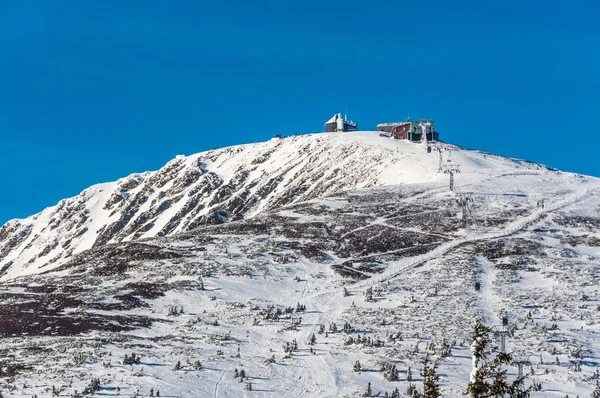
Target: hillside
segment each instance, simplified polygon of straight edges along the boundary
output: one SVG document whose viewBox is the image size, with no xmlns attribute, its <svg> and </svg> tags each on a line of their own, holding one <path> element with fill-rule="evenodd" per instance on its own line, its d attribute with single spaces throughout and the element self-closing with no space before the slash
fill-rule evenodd
<svg viewBox="0 0 600 398">
<path fill-rule="evenodd" d="M 360 397 L 370 382 L 375 395 L 424 388 L 420 370 L 426 357 L 439 361 L 440 388 L 443 397 L 463 397 L 471 369 L 470 341 L 475 318 L 498 331 L 505 316 L 509 322 L 506 349 L 522 362 L 527 385 L 541 384 L 532 397 L 591 396 L 600 362 L 600 233 L 600 179 L 552 170 L 534 164 L 446 145 L 441 163 L 459 165 L 454 192 L 448 189 L 449 174 L 438 172 L 438 153 L 427 153 L 424 146 L 379 137 L 377 133 L 309 135 L 222 149 L 173 160 L 160 170 L 93 187 L 29 219 L 9 221 L 0 234 L 5 272 L 0 288 L 0 391 L 6 396 L 50 396 L 53 386 L 62 397 L 82 392 L 94 377 L 99 381 L 97 396 L 150 396 L 150 392 L 172 397 Z M 62 242 L 44 256 L 38 252 L 50 238 Z M 385 379 L 384 366 L 396 365 L 399 380 Z M 506 369 L 509 379 L 517 377 L 518 365 L 515 361 Z M 61 255 L 60 248 L 70 238 L 73 249 Z M 459 201 L 470 197 L 465 215 Z M 238 206 L 227 205 L 245 194 Z M 44 258 L 61 256 L 49 265 Z M 188 211 L 189 198 L 198 200 Z M 140 359 L 126 362 L 133 352 Z M 357 360 L 363 370 L 353 372 Z M 225 187 L 236 193 L 224 196 Z M 246 378 L 235 377 L 243 369 Z"/>
<path fill-rule="evenodd" d="M 243 145 L 210 151 L 172 160 L 158 171 L 134 174 L 115 182 L 96 185 L 85 190 L 78 196 L 63 200 L 56 205 L 26 219 L 9 221 L 0 230 L 0 272 L 5 280 L 21 275 L 51 269 L 61 264 L 72 255 L 105 244 L 184 232 L 198 227 L 242 219 L 289 204 L 353 189 L 420 182 L 441 181 L 448 178 L 438 173 L 438 153 L 426 154 L 423 146 L 381 137 L 376 133 L 331 133 L 289 137 L 256 144 Z M 447 146 L 454 150 L 443 153 L 460 163 L 463 174 L 503 173 L 507 171 L 533 169 L 533 164 L 496 157 L 485 158 L 478 153 Z"/>
</svg>

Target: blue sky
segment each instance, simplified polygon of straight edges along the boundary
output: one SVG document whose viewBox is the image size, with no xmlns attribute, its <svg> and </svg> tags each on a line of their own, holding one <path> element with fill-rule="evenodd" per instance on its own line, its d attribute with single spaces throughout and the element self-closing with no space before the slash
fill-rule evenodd
<svg viewBox="0 0 600 398">
<path fill-rule="evenodd" d="M 378 122 L 403 119 L 407 116 L 434 118 L 442 139 L 459 145 L 540 162 L 561 169 L 600 176 L 596 155 L 600 142 L 600 29 L 597 21 L 600 11 L 598 1 L 393 1 L 176 1 L 36 1 L 0 3 L 0 167 L 3 191 L 0 197 L 0 222 L 35 213 L 98 182 L 111 181 L 134 172 L 157 169 L 179 152 L 194 153 L 214 147 L 269 139 L 273 134 L 320 131 L 331 114 L 345 111 L 365 129 L 373 129 Z"/>
</svg>

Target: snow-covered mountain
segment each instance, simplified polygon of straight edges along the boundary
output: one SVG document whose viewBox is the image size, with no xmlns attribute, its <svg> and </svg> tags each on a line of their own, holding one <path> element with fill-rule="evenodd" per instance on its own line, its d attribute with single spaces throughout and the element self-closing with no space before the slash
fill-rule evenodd
<svg viewBox="0 0 600 398">
<path fill-rule="evenodd" d="M 193 230 L 200 226 L 238 220 L 289 204 L 353 189 L 446 179 L 438 173 L 439 159 L 437 151 L 427 154 L 423 146 L 381 137 L 376 133 L 333 133 L 297 136 L 214 150 L 172 160 L 158 171 L 131 175 L 115 182 L 94 185 L 75 197 L 63 200 L 56 205 L 26 219 L 10 221 L 0 229 L 0 268 L 3 279 L 54 268 L 72 255 L 103 244 L 171 234 Z M 533 164 L 490 156 L 485 158 L 479 153 L 446 146 L 444 165 L 449 160 L 460 162 L 463 173 L 496 173 L 536 168 Z"/>
<path fill-rule="evenodd" d="M 528 386 L 538 386 L 532 397 L 590 396 L 595 386 L 600 358 L 600 180 L 445 144 L 428 154 L 425 145 L 393 140 L 374 133 L 336 133 L 293 137 L 211 151 L 171 161 L 160 170 L 93 187 L 29 219 L 10 221 L 0 232 L 0 251 L 5 270 L 0 287 L 0 392 L 6 396 L 50 396 L 54 387 L 60 396 L 78 395 L 95 379 L 99 395 L 147 396 L 208 397 L 363 397 L 368 385 L 377 392 L 407 396 L 410 389 L 423 390 L 423 359 L 436 360 L 442 397 L 463 397 L 471 369 L 472 322 L 478 318 L 497 331 L 506 330 L 506 349 L 514 355 L 506 376 L 513 380 L 521 368 Z M 455 190 L 449 191 L 450 173 L 438 172 L 440 164 L 461 170 L 453 175 Z M 391 365 L 397 366 L 398 378 L 390 377 Z"/>
</svg>

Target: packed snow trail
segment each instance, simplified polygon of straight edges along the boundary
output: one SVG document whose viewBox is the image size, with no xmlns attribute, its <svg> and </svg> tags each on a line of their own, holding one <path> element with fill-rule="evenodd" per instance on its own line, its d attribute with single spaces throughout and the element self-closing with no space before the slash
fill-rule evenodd
<svg viewBox="0 0 600 398">
<path fill-rule="evenodd" d="M 223 370 L 219 379 L 215 385 L 214 394 L 214 396 L 215 398 L 220 396 L 219 394 L 219 390 L 220 384 L 226 373 L 225 369 L 224 372 Z"/>
<path fill-rule="evenodd" d="M 482 307 L 482 313 L 486 325 L 498 325 L 500 321 L 494 310 L 495 304 L 497 304 L 498 298 L 493 291 L 493 287 L 496 276 L 494 271 L 490 268 L 490 263 L 487 259 L 477 256 L 476 260 L 481 270 L 481 277 L 478 279 L 481 285 L 480 292 Z"/>
<path fill-rule="evenodd" d="M 453 240 L 442 244 L 435 249 L 425 254 L 414 259 L 408 259 L 396 265 L 391 265 L 386 271 L 375 278 L 356 283 L 349 288 L 354 292 L 363 288 L 377 284 L 394 278 L 400 275 L 405 271 L 415 266 L 440 256 L 461 245 L 466 243 L 503 237 L 511 235 L 521 230 L 532 223 L 538 220 L 544 215 L 581 200 L 592 193 L 595 189 L 586 188 L 575 193 L 562 200 L 547 204 L 542 208 L 538 209 L 528 216 L 508 224 L 503 230 L 479 234 L 472 234 L 460 239 Z"/>
</svg>

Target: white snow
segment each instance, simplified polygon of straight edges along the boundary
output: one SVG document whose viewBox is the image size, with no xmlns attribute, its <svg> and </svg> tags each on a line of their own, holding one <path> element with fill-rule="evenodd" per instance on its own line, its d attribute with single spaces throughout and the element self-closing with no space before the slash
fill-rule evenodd
<svg viewBox="0 0 600 398">
<path fill-rule="evenodd" d="M 449 174 L 438 172 L 438 153 L 426 153 L 424 145 L 380 137 L 378 132 L 313 134 L 215 150 L 176 159 L 164 167 L 183 166 L 160 188 L 152 184 L 151 179 L 163 170 L 140 175 L 141 185 L 128 190 L 128 201 L 147 187 L 155 188 L 136 216 L 182 194 L 182 198 L 152 220 L 155 225 L 140 237 L 153 238 L 185 204 L 191 191 L 205 182 L 206 173 L 192 184 L 171 194 L 174 182 L 202 160 L 204 172 L 213 173 L 229 185 L 241 170 L 248 172 L 247 182 L 261 181 L 254 186 L 241 185 L 236 194 L 248 189 L 255 193 L 270 180 L 280 178 L 276 187 L 251 210 L 250 217 L 262 217 L 267 210 L 298 224 L 313 222 L 333 223 L 331 214 L 303 212 L 295 204 L 351 215 L 351 201 L 379 193 L 398 200 L 373 204 L 415 209 L 418 215 L 434 214 L 441 210 L 425 208 L 434 201 L 447 203 L 447 208 L 459 214 L 458 193 L 474 198 L 471 212 L 478 221 L 467 228 L 434 235 L 447 240 L 424 254 L 396 259 L 391 252 L 345 258 L 328 251 L 331 263 L 348 261 L 347 270 L 368 258 L 378 257 L 382 271 L 361 282 L 346 286 L 351 296 L 343 297 L 340 290 L 347 281 L 328 265 L 302 257 L 283 264 L 275 259 L 285 252 L 276 250 L 272 244 L 289 238 L 256 234 L 212 235 L 214 241 L 206 244 L 206 253 L 185 263 L 167 260 L 147 265 L 149 274 L 131 274 L 129 280 L 114 282 L 116 291 L 128 282 L 161 277 L 163 283 L 197 280 L 196 272 L 216 263 L 227 271 L 204 278 L 206 291 L 169 289 L 164 296 L 150 300 L 151 306 L 122 312 L 161 318 L 150 327 L 116 335 L 102 333 L 68 338 L 10 337 L 2 343 L 14 351 L 29 355 L 26 347 L 41 346 L 60 353 L 56 369 L 48 358 L 24 379 L 15 379 L 15 388 L 4 396 L 45 396 L 51 384 L 64 387 L 64 397 L 84 387 L 91 377 L 101 377 L 103 388 L 97 395 L 114 395 L 118 385 L 123 397 L 159 388 L 162 396 L 223 396 L 358 397 L 370 381 L 375 392 L 397 388 L 405 396 L 407 367 L 411 367 L 415 385 L 420 389 L 419 369 L 429 343 L 441 344 L 442 339 L 453 339 L 452 355 L 440 362 L 442 396 L 462 397 L 473 365 L 469 350 L 470 320 L 480 316 L 490 325 L 498 325 L 500 312 L 507 311 L 518 328 L 508 342 L 508 349 L 531 359 L 529 380 L 542 382 L 542 390 L 533 397 L 589 396 L 593 388 L 590 377 L 600 362 L 600 327 L 596 307 L 600 299 L 598 286 L 586 282 L 597 278 L 600 247 L 580 242 L 569 245 L 570 237 L 600 238 L 594 227 L 563 225 L 560 216 L 599 217 L 599 179 L 552 171 L 532 163 L 449 146 L 443 153 L 443 164 L 459 164 L 461 173 L 455 174 L 456 193 L 448 190 Z M 30 218 L 8 222 L 7 227 L 30 226 L 31 234 L 0 263 L 14 262 L 2 279 L 7 280 L 46 271 L 67 259 L 42 267 L 46 260 L 29 260 L 53 240 L 60 243 L 43 258 L 59 255 L 68 235 L 75 253 L 91 248 L 100 230 L 121 216 L 103 207 L 128 179 L 99 184 Z M 465 249 L 507 238 L 536 240 L 547 252 L 573 250 L 573 258 L 520 255 L 534 265 L 512 269 L 510 263 L 494 262 L 480 252 L 472 253 Z M 62 207 L 80 204 L 88 212 L 87 231 L 74 238 L 64 228 L 50 229 L 51 219 L 62 214 Z M 300 302 L 308 307 L 297 330 L 286 330 L 289 320 L 261 320 L 251 307 L 292 306 Z M 363 215 L 369 220 L 339 237 L 380 228 L 425 233 L 417 227 L 404 225 L 407 214 Z M 340 329 L 347 320 L 357 332 L 318 334 L 314 347 L 306 343 L 319 326 L 335 322 Z M 362 334 L 386 340 L 384 349 L 343 343 L 348 337 Z M 401 381 L 387 382 L 379 370 L 386 361 L 398 364 Z M 235 368 L 246 370 L 254 387 L 251 393 L 232 376 Z M 141 365 L 121 365 L 122 356 L 134 350 L 142 355 Z M 284 358 L 281 345 L 296 339 L 300 348 L 291 359 Z M 80 366 L 70 363 L 79 343 L 86 348 L 87 361 Z M 290 189 L 300 192 L 288 207 L 273 207 Z M 166 316 L 169 306 L 182 306 L 185 314 L 175 317 Z M 376 290 L 374 302 L 364 302 L 363 292 L 368 286 Z M 165 244 L 183 249 L 193 247 L 193 242 L 176 240 Z M 87 339 L 106 338 L 100 346 L 85 346 Z M 403 340 L 390 341 L 385 334 L 402 332 Z M 359 359 L 365 371 L 352 373 L 352 364 Z M 190 364 L 199 358 L 204 369 L 196 372 Z M 573 357 L 575 347 L 583 347 L 583 360 Z M 186 366 L 182 372 L 172 370 L 178 359 Z M 23 287 L 9 287 L 6 292 L 23 293 Z M 475 279 L 481 282 L 481 292 L 473 290 Z M 216 193 L 210 193 L 201 203 L 208 204 Z M 113 365 L 105 369 L 101 363 L 110 359 Z M 509 377 L 515 377 L 516 367 L 509 368 Z M 264 362 L 275 354 L 276 364 Z M 571 368 L 580 361 L 581 373 Z M 230 272 L 249 268 L 248 274 Z M 544 209 L 536 204 L 544 199 Z"/>
</svg>

